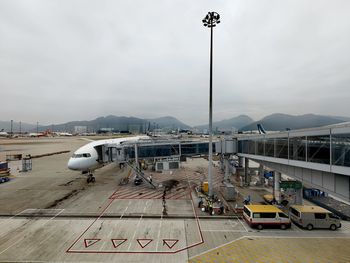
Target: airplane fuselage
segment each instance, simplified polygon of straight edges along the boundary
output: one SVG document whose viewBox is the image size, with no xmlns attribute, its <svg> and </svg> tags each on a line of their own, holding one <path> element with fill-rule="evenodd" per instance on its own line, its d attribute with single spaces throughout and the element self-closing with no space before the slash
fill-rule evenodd
<svg viewBox="0 0 350 263">
<path fill-rule="evenodd" d="M 103 166 L 103 164 L 98 161 L 99 158 L 98 153 L 95 147 L 100 146 L 106 144 L 120 144 L 124 142 L 135 142 L 142 139 L 149 139 L 149 136 L 137 136 L 133 137 L 129 137 L 113 139 L 107 139 L 103 140 L 93 141 L 83 146 L 76 150 L 68 162 L 68 168 L 72 170 L 80 171 L 85 172 L 91 172 Z"/>
</svg>

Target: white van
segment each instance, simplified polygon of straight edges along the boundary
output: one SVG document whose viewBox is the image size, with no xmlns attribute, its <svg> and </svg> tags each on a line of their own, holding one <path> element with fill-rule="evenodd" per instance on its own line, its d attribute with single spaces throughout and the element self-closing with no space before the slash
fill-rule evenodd
<svg viewBox="0 0 350 263">
<path fill-rule="evenodd" d="M 256 227 L 260 230 L 266 227 L 278 227 L 284 230 L 291 227 L 291 222 L 289 218 L 283 211 L 272 205 L 245 205 L 243 209 L 243 216 L 246 222 L 252 227 Z"/>
<path fill-rule="evenodd" d="M 314 228 L 325 228 L 329 229 L 334 230 L 341 227 L 340 218 L 329 211 L 321 207 L 317 206 L 292 205 L 289 210 L 289 214 L 292 221 L 296 224 L 311 231 Z"/>
</svg>

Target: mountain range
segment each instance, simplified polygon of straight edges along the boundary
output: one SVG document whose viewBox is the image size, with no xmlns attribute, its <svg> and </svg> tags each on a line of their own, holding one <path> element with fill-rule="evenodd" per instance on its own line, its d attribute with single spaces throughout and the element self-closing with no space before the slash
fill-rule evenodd
<svg viewBox="0 0 350 263">
<path fill-rule="evenodd" d="M 239 116 L 228 119 L 226 119 L 219 121 L 213 122 L 212 127 L 213 125 L 213 130 L 219 129 L 222 130 L 232 131 L 232 129 L 240 130 L 241 128 L 246 126 L 254 122 L 254 120 L 248 116 L 246 115 L 239 115 Z M 201 130 L 208 129 L 209 125 L 207 124 L 203 125 L 195 126 L 194 128 Z"/>
<path fill-rule="evenodd" d="M 102 128 L 111 128 L 115 130 L 122 131 L 128 130 L 134 132 L 138 132 L 142 133 L 148 130 L 159 129 L 167 130 L 186 129 L 194 129 L 199 131 L 208 130 L 208 124 L 200 125 L 192 127 L 171 116 L 167 116 L 158 118 L 143 119 L 143 118 L 119 116 L 109 115 L 110 116 L 101 117 L 88 121 L 73 121 L 65 123 L 43 126 L 39 126 L 39 130 L 43 131 L 47 129 L 51 129 L 55 131 L 66 131 L 73 132 L 75 126 L 86 126 L 89 132 L 98 130 Z M 257 121 L 255 121 L 247 115 L 241 115 L 228 119 L 213 122 L 213 130 L 219 130 L 232 131 L 232 129 L 246 131 L 257 130 L 257 123 L 262 124 L 265 129 L 274 131 L 290 129 L 297 129 L 324 126 L 343 122 L 350 121 L 350 117 L 338 116 L 328 116 L 311 114 L 299 115 L 291 115 L 279 113 L 275 113 L 267 116 Z M 29 132 L 36 131 L 36 124 L 21 123 L 21 129 L 23 133 L 25 131 Z M 10 121 L 0 121 L 0 130 L 10 131 Z M 14 121 L 13 126 L 13 132 L 19 132 L 19 123 Z"/>
<path fill-rule="evenodd" d="M 13 132 L 21 132 L 19 131 L 25 132 L 32 131 L 36 130 L 37 125 L 35 124 L 23 123 L 22 121 L 21 123 L 17 122 L 14 121 L 13 124 L 12 128 Z M 0 130 L 4 129 L 5 131 L 10 132 L 11 130 L 11 121 L 0 121 Z"/>
<path fill-rule="evenodd" d="M 261 123 L 266 130 L 275 131 L 280 131 L 288 129 L 298 129 L 316 127 L 340 123 L 343 122 L 350 121 L 350 117 L 329 116 L 317 115 L 313 114 L 297 115 L 290 115 L 279 113 L 274 113 L 276 114 L 269 115 L 258 121 L 253 122 L 241 128 L 242 131 L 257 130 L 257 123 Z"/>
<path fill-rule="evenodd" d="M 45 129 L 52 129 L 56 131 L 74 131 L 74 126 L 86 126 L 89 131 L 96 131 L 102 128 L 110 128 L 116 131 L 127 131 L 138 132 L 143 133 L 148 130 L 159 129 L 169 130 L 184 129 L 189 129 L 190 127 L 177 119 L 173 117 L 169 116 L 162 117 L 158 118 L 149 119 L 145 119 L 134 117 L 130 117 L 109 115 L 105 117 L 100 117 L 90 121 L 74 121 L 66 123 L 56 125 L 44 126 L 40 128 Z"/>
</svg>

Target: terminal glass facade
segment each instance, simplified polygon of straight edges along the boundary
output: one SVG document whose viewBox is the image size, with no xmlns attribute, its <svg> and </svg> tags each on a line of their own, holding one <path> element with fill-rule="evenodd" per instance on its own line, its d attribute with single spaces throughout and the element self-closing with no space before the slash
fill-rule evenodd
<svg viewBox="0 0 350 263">
<path fill-rule="evenodd" d="M 276 138 L 275 140 L 276 150 L 275 157 L 277 158 L 281 158 L 288 159 L 288 138 Z"/>
<path fill-rule="evenodd" d="M 294 133 L 286 133 L 286 137 L 282 137 L 268 138 L 273 136 L 269 134 L 268 136 L 263 135 L 240 139 L 238 141 L 238 146 L 239 152 L 245 154 L 265 156 L 305 162 L 339 166 L 350 167 L 350 132 L 343 132 L 343 130 L 330 130 L 316 131 L 313 135 L 310 131 Z M 304 136 L 297 136 L 301 134 Z"/>
<path fill-rule="evenodd" d="M 330 164 L 330 136 L 328 135 L 323 135 L 319 136 L 308 136 L 307 139 L 307 147 L 308 147 L 307 151 L 308 155 L 307 160 L 309 162 L 321 163 L 326 164 Z"/>
<path fill-rule="evenodd" d="M 303 137 L 295 137 L 289 138 L 289 159 L 293 160 L 306 161 L 306 138 L 305 136 Z"/>
<path fill-rule="evenodd" d="M 264 155 L 264 140 L 261 139 L 256 141 L 257 146 L 257 150 L 256 154 L 259 155 Z"/>
<path fill-rule="evenodd" d="M 249 144 L 248 149 L 248 153 L 251 154 L 256 154 L 256 142 L 254 141 L 250 141 Z"/>
<path fill-rule="evenodd" d="M 191 143 L 181 144 L 181 155 L 194 155 L 198 154 L 199 155 L 203 154 L 207 154 L 209 150 L 209 144 L 207 143 L 203 143 L 197 142 L 199 143 Z M 215 152 L 215 143 L 211 144 L 213 145 L 213 152 Z"/>
<path fill-rule="evenodd" d="M 247 140 L 245 141 L 239 141 L 238 144 L 238 151 L 242 153 L 248 154 L 249 153 L 248 148 L 249 142 L 251 142 Z"/>
<path fill-rule="evenodd" d="M 266 140 L 265 141 L 265 155 L 268 156 L 273 157 L 275 156 L 274 153 L 275 144 L 274 139 L 268 139 Z"/>
<path fill-rule="evenodd" d="M 332 164 L 334 165 L 345 166 L 350 167 L 350 134 L 335 134 L 337 135 L 332 135 Z"/>
</svg>

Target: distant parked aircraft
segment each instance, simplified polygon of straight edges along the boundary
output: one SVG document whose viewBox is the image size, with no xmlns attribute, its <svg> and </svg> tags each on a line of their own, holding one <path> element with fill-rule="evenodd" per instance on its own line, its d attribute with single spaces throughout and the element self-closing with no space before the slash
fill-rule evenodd
<svg viewBox="0 0 350 263">
<path fill-rule="evenodd" d="M 10 137 L 10 136 L 6 131 L 5 133 L 4 129 L 1 129 L 0 133 L 0 137 Z"/>
<path fill-rule="evenodd" d="M 56 135 L 61 136 L 74 136 L 70 133 L 66 132 L 55 132 Z"/>
<path fill-rule="evenodd" d="M 29 133 L 28 136 L 31 137 L 41 137 L 45 136 L 45 134 L 41 132 L 37 133 Z"/>
</svg>

